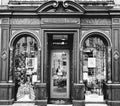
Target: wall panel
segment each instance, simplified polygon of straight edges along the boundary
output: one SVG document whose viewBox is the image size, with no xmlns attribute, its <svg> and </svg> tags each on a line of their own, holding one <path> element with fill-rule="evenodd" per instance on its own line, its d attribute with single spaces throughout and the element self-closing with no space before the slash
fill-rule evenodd
<svg viewBox="0 0 120 106">
<path fill-rule="evenodd" d="M 1 18 L 0 21 L 0 58 L 1 56 L 1 40 L 2 42 L 1 37 Z M 2 75 L 1 66 L 1 57 L 0 59 L 0 82 L 1 80 Z"/>
<path fill-rule="evenodd" d="M 112 44 L 113 42 L 113 59 L 114 57 L 113 62 L 112 74 L 112 76 L 113 74 L 112 79 L 114 82 L 118 82 L 119 78 L 118 74 L 119 76 L 118 70 L 119 72 L 119 64 L 120 66 L 119 61 L 119 37 L 120 39 L 119 34 L 119 29 L 113 29 Z"/>
<path fill-rule="evenodd" d="M 6 29 L 2 29 L 1 32 L 2 30 L 1 41 L 1 58 L 2 56 L 1 64 L 1 68 L 2 74 L 1 78 L 3 78 L 0 80 L 5 81 L 6 81 L 8 77 L 8 53 L 9 55 L 8 50 L 9 46 L 8 48 L 9 42 L 9 35 L 8 31 L 10 30 Z"/>
</svg>

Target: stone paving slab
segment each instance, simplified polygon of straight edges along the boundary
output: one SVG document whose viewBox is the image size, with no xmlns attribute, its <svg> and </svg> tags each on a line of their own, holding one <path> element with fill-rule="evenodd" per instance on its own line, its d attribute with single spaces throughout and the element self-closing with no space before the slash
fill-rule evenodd
<svg viewBox="0 0 120 106">
<path fill-rule="evenodd" d="M 16 103 L 12 105 L 0 105 L 1 106 L 38 106 L 31 103 Z M 84 106 L 108 106 L 105 104 L 87 104 Z M 49 106 L 73 106 L 71 105 L 57 105 L 53 104 L 55 105 L 51 104 L 46 105 Z"/>
</svg>

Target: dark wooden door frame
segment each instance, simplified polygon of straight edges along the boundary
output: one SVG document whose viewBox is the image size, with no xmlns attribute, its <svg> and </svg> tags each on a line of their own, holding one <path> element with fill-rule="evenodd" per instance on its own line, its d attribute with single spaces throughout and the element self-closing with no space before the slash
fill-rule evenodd
<svg viewBox="0 0 120 106">
<path fill-rule="evenodd" d="M 49 80 L 50 81 L 49 77 L 50 73 L 50 64 L 49 66 L 50 59 L 47 58 L 50 56 L 50 51 L 48 47 L 49 43 L 48 45 L 48 35 L 51 34 L 69 34 L 73 36 L 72 49 L 70 51 L 70 62 L 71 60 L 70 67 L 70 98 L 72 101 L 72 87 L 73 83 L 77 83 L 79 75 L 79 64 L 78 62 L 77 64 L 78 60 L 79 54 L 77 51 L 79 47 L 79 30 L 75 29 L 58 29 L 54 30 L 48 29 L 50 30 L 45 29 L 47 30 L 43 30 L 43 45 L 44 43 L 43 49 L 44 47 L 43 54 L 43 60 L 44 58 L 43 62 L 44 60 L 43 65 L 44 65 L 43 68 L 44 72 L 43 73 L 43 80 L 46 84 L 47 82 L 47 91 L 48 101 L 50 98 L 50 84 Z M 77 59 L 76 62 L 76 63 L 74 63 L 75 61 L 74 59 L 76 58 Z M 76 68 L 74 65 L 75 64 L 77 63 Z M 73 49 L 74 47 L 74 51 Z M 78 70 L 75 70 L 76 69 Z"/>
</svg>

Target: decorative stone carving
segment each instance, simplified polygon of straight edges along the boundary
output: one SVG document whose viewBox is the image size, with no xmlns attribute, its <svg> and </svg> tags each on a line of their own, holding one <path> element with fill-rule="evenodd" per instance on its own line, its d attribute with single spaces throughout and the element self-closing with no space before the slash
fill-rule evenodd
<svg viewBox="0 0 120 106">
<path fill-rule="evenodd" d="M 83 30 L 82 33 L 82 37 L 92 33 L 96 33 L 96 32 L 104 34 L 106 37 L 110 39 L 110 31 L 108 30 L 102 30 L 94 29 L 92 30 Z"/>
<path fill-rule="evenodd" d="M 112 74 L 111 69 L 111 47 L 108 47 L 108 71 L 107 75 L 108 79 L 107 77 L 108 81 L 106 82 L 111 83 L 112 83 L 111 74 Z"/>
<path fill-rule="evenodd" d="M 13 18 L 10 20 L 10 24 L 14 24 L 17 25 L 15 24 L 19 25 L 17 24 L 22 25 L 30 25 L 28 24 L 32 25 L 30 24 L 35 25 L 35 24 L 39 25 L 40 24 L 40 20 L 36 18 Z"/>
<path fill-rule="evenodd" d="M 2 53 L 2 59 L 5 60 L 7 59 L 7 53 L 5 49 Z"/>
<path fill-rule="evenodd" d="M 42 18 L 41 20 L 41 24 L 50 23 L 48 24 L 53 23 L 69 23 L 80 24 L 80 19 L 78 18 Z"/>
<path fill-rule="evenodd" d="M 23 32 L 27 30 L 15 29 L 14 29 L 10 32 L 12 32 L 12 36 L 18 34 L 18 32 L 23 31 Z M 39 36 L 40 31 L 38 30 L 30 30 L 30 32 L 34 32 L 35 34 Z"/>
<path fill-rule="evenodd" d="M 13 82 L 12 75 L 13 62 L 13 48 L 10 48 L 10 64 L 9 77 L 9 82 Z"/>
<path fill-rule="evenodd" d="M 20 30 L 15 30 L 17 29 L 11 31 L 13 36 L 14 35 L 16 35 L 14 34 Z"/>
<path fill-rule="evenodd" d="M 80 47 L 80 54 L 79 52 L 80 56 L 79 59 L 80 57 L 80 83 L 83 83 L 83 47 Z"/>
<path fill-rule="evenodd" d="M 51 0 L 49 1 L 46 3 L 45 3 L 37 9 L 38 14 L 43 13 L 48 13 L 46 12 L 51 13 L 57 13 L 55 12 L 60 13 L 75 13 L 84 14 L 85 8 L 80 5 L 79 4 L 69 0 L 70 1 L 64 0 L 66 1 L 57 0 L 55 1 Z"/>
<path fill-rule="evenodd" d="M 120 55 L 118 51 L 116 50 L 114 53 L 114 59 L 117 61 L 119 59 Z"/>
<path fill-rule="evenodd" d="M 84 18 L 86 19 L 81 19 L 81 24 L 86 25 L 110 25 L 110 20 L 108 19 L 94 18 Z"/>
</svg>

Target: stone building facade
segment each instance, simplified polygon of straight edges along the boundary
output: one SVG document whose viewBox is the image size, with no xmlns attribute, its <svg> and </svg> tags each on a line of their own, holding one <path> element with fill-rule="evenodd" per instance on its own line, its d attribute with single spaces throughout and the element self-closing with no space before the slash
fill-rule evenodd
<svg viewBox="0 0 120 106">
<path fill-rule="evenodd" d="M 60 101 L 57 103 L 70 103 L 76 106 L 84 106 L 85 102 L 85 86 L 84 79 L 86 79 L 85 74 L 94 71 L 94 75 L 99 72 L 104 74 L 100 80 L 104 80 L 104 99 L 109 106 L 120 106 L 120 74 L 119 69 L 120 61 L 119 56 L 120 58 L 120 36 L 120 7 L 116 7 L 113 0 L 101 0 L 95 1 L 91 0 L 68 0 L 44 1 L 38 0 L 34 1 L 26 0 L 9 0 L 8 6 L 0 6 L 0 72 L 0 105 L 6 104 L 4 105 L 12 104 L 18 100 L 23 96 L 29 94 L 29 99 L 41 106 L 44 106 L 48 103 L 55 103 L 56 101 Z M 93 78 L 98 78 L 98 74 Z"/>
</svg>

